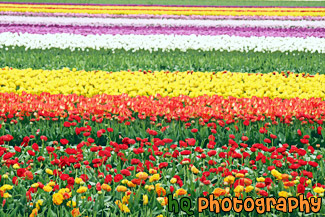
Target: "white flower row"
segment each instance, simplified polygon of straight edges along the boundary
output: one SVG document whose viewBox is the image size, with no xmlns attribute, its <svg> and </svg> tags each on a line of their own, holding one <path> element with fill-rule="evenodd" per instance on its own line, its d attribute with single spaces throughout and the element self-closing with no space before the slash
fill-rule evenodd
<svg viewBox="0 0 325 217">
<path fill-rule="evenodd" d="M 246 27 L 270 27 L 284 28 L 297 27 L 320 28 L 325 28 L 325 21 L 311 21 L 305 20 L 301 21 L 279 20 L 202 20 L 194 19 L 190 20 L 174 19 L 139 19 L 117 18 L 98 18 L 76 17 L 36 17 L 26 16 L 28 17 L 20 16 L 0 16 L 0 24 L 27 24 L 56 25 L 61 25 L 84 26 L 198 26 L 207 27 L 228 26 L 235 27 L 239 26 Z"/>
<path fill-rule="evenodd" d="M 319 38 L 311 37 L 305 38 L 283 37 L 243 37 L 223 35 L 214 36 L 178 35 L 86 35 L 88 36 L 69 34 L 48 34 L 44 35 L 38 34 L 30 34 L 26 33 L 22 34 L 5 32 L 0 34 L 0 47 L 19 46 L 24 46 L 28 49 L 42 49 L 57 48 L 74 50 L 78 48 L 84 50 L 88 48 L 97 49 L 122 49 L 135 51 L 140 49 L 152 51 L 160 49 L 167 51 L 178 49 L 185 51 L 189 49 L 207 51 L 211 50 L 230 51 L 239 51 L 243 52 L 247 51 L 264 52 L 270 51 L 271 52 L 279 51 L 283 52 L 298 51 L 305 51 L 325 53 L 325 38 Z"/>
</svg>

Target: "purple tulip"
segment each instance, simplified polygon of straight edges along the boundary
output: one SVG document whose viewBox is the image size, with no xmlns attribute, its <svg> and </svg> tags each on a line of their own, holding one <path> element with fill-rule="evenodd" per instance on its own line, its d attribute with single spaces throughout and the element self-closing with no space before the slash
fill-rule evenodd
<svg viewBox="0 0 325 217">
<path fill-rule="evenodd" d="M 97 35 L 105 34 L 118 35 L 116 34 L 125 35 L 133 34 L 140 35 L 150 35 L 154 34 L 177 35 L 223 35 L 247 37 L 256 36 L 260 37 L 262 36 L 269 37 L 267 36 L 276 37 L 314 37 L 325 38 L 325 28 L 276 28 L 254 27 L 198 27 L 180 26 L 176 27 L 156 26 L 109 26 L 105 27 L 99 26 L 100 27 L 92 26 L 79 26 L 63 25 L 65 26 L 55 25 L 48 26 L 40 25 L 31 25 L 25 24 L 21 25 L 13 24 L 0 24 L 0 33 L 5 32 L 19 33 L 44 34 L 67 33 L 85 35 Z"/>
</svg>

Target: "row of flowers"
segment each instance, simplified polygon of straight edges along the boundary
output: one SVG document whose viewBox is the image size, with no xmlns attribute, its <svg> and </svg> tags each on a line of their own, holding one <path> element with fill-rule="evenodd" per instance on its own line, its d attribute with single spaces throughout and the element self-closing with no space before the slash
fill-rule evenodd
<svg viewBox="0 0 325 217">
<path fill-rule="evenodd" d="M 30 2 L 26 3 L 14 2 L 3 2 L 3 4 L 18 5 L 36 5 L 41 6 L 39 5 L 54 6 L 68 6 L 66 5 L 74 6 L 78 5 L 84 7 L 102 6 L 106 7 L 109 6 L 130 7 L 134 6 L 143 7 L 167 7 L 176 8 L 174 7 L 183 8 L 183 7 L 190 8 L 208 8 L 206 9 L 213 8 L 232 8 L 237 9 L 235 8 L 248 9 L 252 8 L 263 9 L 268 9 L 272 8 L 277 7 L 284 9 L 299 9 L 297 10 L 308 7 L 316 9 L 319 8 L 323 8 L 325 7 L 320 5 L 306 6 L 266 6 L 260 5 L 252 6 L 242 5 L 238 6 L 232 5 L 226 6 L 228 5 L 189 5 L 183 4 L 179 5 L 175 4 L 170 5 L 154 4 L 106 4 L 82 3 L 78 4 L 74 3 L 59 3 L 55 2 L 47 3 L 41 3 L 37 2 L 37 3 Z"/>
<path fill-rule="evenodd" d="M 310 37 L 325 38 L 325 28 L 319 28 L 315 29 L 303 28 L 286 29 L 268 28 L 242 27 L 188 27 L 184 26 L 174 27 L 148 26 L 111 26 L 107 27 L 85 26 L 69 26 L 65 25 L 63 26 L 57 25 L 49 26 L 29 24 L 0 24 L 0 33 L 5 32 L 39 34 L 52 34 L 61 33 L 87 35 L 102 35 L 106 34 L 115 35 L 154 35 L 158 34 L 167 35 L 224 35 L 246 37 L 253 37 L 251 36 L 260 37 L 300 37 L 305 38 Z"/>
<path fill-rule="evenodd" d="M 24 33 L 47 34 L 65 33 L 87 35 L 89 34 L 96 35 L 108 34 L 113 35 L 128 35 L 132 34 L 141 35 L 154 35 L 158 34 L 167 35 L 223 35 L 247 37 L 255 36 L 259 37 L 263 36 L 270 37 L 319 37 L 323 39 L 325 30 L 325 22 L 321 21 L 288 21 L 270 20 L 266 21 L 256 20 L 201 20 L 167 19 L 160 20 L 156 19 L 136 19 L 116 18 L 112 19 L 108 18 L 84 18 L 62 17 L 36 17 L 14 16 L 0 16 L 0 32 Z"/>
<path fill-rule="evenodd" d="M 233 16 L 229 15 L 218 16 L 206 15 L 161 15 L 139 14 L 98 14 L 76 13 L 67 12 L 63 13 L 31 12 L 22 12 L 4 11 L 0 11 L 0 15 L 15 16 L 21 16 L 54 17 L 79 17 L 96 18 L 117 18 L 150 19 L 181 19 L 192 20 L 190 19 L 199 20 L 283 20 L 302 21 L 300 20 L 318 21 L 325 20 L 325 16 L 269 16 L 259 15 L 261 16 L 256 15 L 252 16 L 238 15 Z"/>
<path fill-rule="evenodd" d="M 5 32 L 0 34 L 0 47 L 17 46 L 23 46 L 27 49 L 46 49 L 55 48 L 75 50 L 80 49 L 84 50 L 88 48 L 97 49 L 122 49 L 134 51 L 141 50 L 155 51 L 161 49 L 164 51 L 172 51 L 178 49 L 185 52 L 190 49 L 205 51 L 235 51 L 246 52 L 250 51 L 259 52 L 289 52 L 296 51 L 325 53 L 325 39 L 312 37 L 303 38 L 299 37 L 247 37 L 220 35 L 213 36 L 207 35 L 106 35 L 84 35 L 62 33 L 41 35 L 43 34 L 15 33 Z"/>
<path fill-rule="evenodd" d="M 227 7 L 219 8 L 221 7 L 177 7 L 155 6 L 118 6 L 114 5 L 106 6 L 77 5 L 46 5 L 10 4 L 4 3 L 0 5 L 0 11 L 25 12 L 35 12 L 58 13 L 77 13 L 100 14 L 136 14 L 173 15 L 227 15 L 236 16 L 240 15 L 261 16 L 325 16 L 325 8 L 283 8 L 279 7 L 257 8 Z"/>
<path fill-rule="evenodd" d="M 195 211 L 197 197 L 212 194 L 218 199 L 225 197 L 253 198 L 266 197 L 287 197 L 302 194 L 305 198 L 324 197 L 324 150 L 321 146 L 324 142 L 324 101 L 308 100 L 271 101 L 267 102 L 255 99 L 255 108 L 243 99 L 223 101 L 220 97 L 194 99 L 183 97 L 173 99 L 169 101 L 164 98 L 129 98 L 125 96 L 99 96 L 89 99 L 83 97 L 42 94 L 41 96 L 29 95 L 1 94 L 0 155 L 2 166 L 0 170 L 0 201 L 2 205 L 1 213 L 11 213 L 15 205 L 15 215 L 24 214 L 25 210 L 33 217 L 38 214 L 48 216 L 53 212 L 76 216 L 80 215 L 97 216 L 137 212 L 148 216 L 167 215 L 167 195 L 171 193 L 176 200 L 188 196 L 193 202 L 193 207 Z M 272 102 L 285 103 L 288 107 L 300 109 L 293 117 L 288 115 L 293 111 L 280 106 L 273 110 L 273 118 L 261 115 L 260 107 L 272 105 Z M 203 105 L 211 107 L 211 111 L 222 111 L 213 106 L 222 106 L 225 117 L 221 115 L 211 118 L 204 115 L 197 109 Z M 169 108 L 173 105 L 180 107 L 169 110 L 176 115 L 176 120 L 165 118 L 151 114 Z M 245 121 L 233 116 L 230 120 L 228 115 L 233 115 L 232 111 L 242 113 L 246 116 Z M 101 107 L 103 103 L 111 104 L 111 112 L 102 112 Z M 191 119 L 190 108 L 196 104 L 197 118 Z M 132 116 L 126 119 L 128 114 L 122 112 L 127 107 L 132 108 Z M 236 104 L 247 108 L 238 110 Z M 279 213 L 273 208 L 272 214 Z M 179 110 L 185 105 L 184 111 Z"/>
<path fill-rule="evenodd" d="M 157 26 L 180 27 L 186 26 L 201 27 L 246 27 L 279 28 L 295 28 L 299 27 L 310 28 L 325 28 L 325 25 L 323 21 L 315 21 L 305 20 L 301 21 L 279 20 L 232 20 L 211 20 L 189 19 L 151 19 L 145 18 L 141 19 L 127 18 L 89 18 L 67 17 L 44 17 L 22 16 L 0 16 L 0 24 L 18 24 L 41 25 L 50 26 L 54 25 L 65 26 L 65 25 L 72 26 L 92 26 L 96 27 L 101 26 Z"/>
<path fill-rule="evenodd" d="M 215 119 L 221 119 L 226 121 L 218 121 L 218 125 L 223 126 L 234 123 L 240 120 L 244 121 L 243 125 L 247 126 L 252 122 L 263 122 L 267 120 L 274 125 L 282 123 L 289 125 L 298 124 L 297 130 L 301 126 L 306 126 L 307 129 L 312 130 L 317 134 L 321 134 L 322 128 L 308 126 L 308 124 L 316 124 L 323 125 L 324 117 L 325 104 L 323 100 L 314 98 L 307 100 L 298 98 L 286 100 L 278 99 L 260 98 L 254 97 L 250 99 L 230 97 L 226 99 L 215 95 L 211 97 L 205 96 L 191 98 L 187 96 L 171 97 L 163 97 L 159 95 L 146 97 L 144 96 L 131 97 L 126 94 L 114 96 L 104 94 L 95 96 L 90 98 L 82 96 L 72 95 L 52 95 L 48 93 L 43 93 L 40 95 L 36 95 L 24 93 L 21 95 L 10 93 L 0 93 L 0 101 L 2 106 L 0 115 L 2 120 L 10 122 L 10 124 L 16 124 L 18 120 L 24 120 L 24 116 L 32 118 L 31 122 L 50 118 L 65 117 L 70 114 L 77 114 L 89 119 L 92 115 L 100 119 L 99 123 L 107 119 L 116 119 L 120 121 L 151 118 L 154 121 L 161 118 L 168 122 L 172 120 L 184 121 L 188 121 L 193 118 L 203 118 L 204 120 Z M 297 134 L 293 131 L 288 133 Z M 282 130 L 279 125 L 278 130 Z M 15 131 L 17 134 L 21 131 Z"/>
<path fill-rule="evenodd" d="M 286 99 L 298 97 L 303 99 L 316 98 L 325 99 L 325 75 L 318 75 L 310 76 L 306 74 L 282 73 L 256 74 L 223 72 L 196 72 L 190 71 L 186 72 L 150 71 L 122 71 L 118 72 L 96 71 L 79 71 L 72 69 L 65 68 L 60 70 L 35 70 L 29 69 L 23 70 L 6 68 L 0 69 L 0 92 L 7 93 L 13 92 L 18 93 L 26 92 L 34 94 L 40 94 L 43 92 L 48 92 L 54 94 L 73 94 L 88 96 L 92 96 L 105 93 L 111 95 L 128 94 L 132 97 L 138 96 L 159 94 L 162 96 L 169 96 L 173 97 L 183 95 L 194 97 L 205 95 L 211 96 L 216 95 L 227 97 L 229 96 L 238 97 L 250 98 L 255 96 L 259 97 L 282 98 Z"/>
</svg>

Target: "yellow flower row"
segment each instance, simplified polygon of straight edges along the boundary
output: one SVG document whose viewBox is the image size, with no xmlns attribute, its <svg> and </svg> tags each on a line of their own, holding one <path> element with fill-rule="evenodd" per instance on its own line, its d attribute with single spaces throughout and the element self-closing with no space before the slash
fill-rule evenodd
<svg viewBox="0 0 325 217">
<path fill-rule="evenodd" d="M 23 70 L 6 68 L 0 71 L 0 92 L 15 93 L 21 94 L 24 91 L 28 93 L 37 94 L 44 92 L 48 92 L 52 94 L 71 94 L 73 93 L 90 97 L 95 95 L 104 93 L 112 95 L 117 95 L 125 93 L 132 97 L 139 95 L 153 95 L 157 94 L 174 97 L 181 95 L 188 95 L 191 97 L 195 97 L 203 95 L 218 95 L 228 97 L 228 96 L 249 98 L 254 96 L 261 97 L 280 98 L 287 99 L 296 97 L 309 99 L 313 97 L 325 99 L 325 75 L 316 75 L 312 77 L 304 76 L 301 74 L 291 74 L 287 77 L 278 73 L 261 74 L 210 72 L 196 72 L 192 73 L 184 72 L 172 72 L 156 71 L 152 73 L 146 73 L 138 71 L 134 72 L 123 71 L 119 72 L 91 71 L 90 72 L 65 69 L 57 70 L 37 70 L 27 69 Z"/>
<path fill-rule="evenodd" d="M 100 14 L 136 14 L 173 15 L 230 15 L 234 16 L 238 15 L 267 16 L 325 16 L 325 8 L 238 8 L 226 7 L 222 8 L 214 7 L 172 7 L 154 6 L 156 7 L 148 6 L 112 6 L 114 5 L 106 6 L 96 6 L 74 5 L 48 5 L 6 4 L 0 4 L 0 11 L 25 12 L 35 12 L 58 13 L 77 13 Z"/>
</svg>

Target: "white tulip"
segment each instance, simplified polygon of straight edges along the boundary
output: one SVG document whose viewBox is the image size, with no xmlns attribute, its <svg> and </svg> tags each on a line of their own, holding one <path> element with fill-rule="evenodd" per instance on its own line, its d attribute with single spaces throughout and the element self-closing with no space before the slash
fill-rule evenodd
<svg viewBox="0 0 325 217">
<path fill-rule="evenodd" d="M 78 49 L 85 50 L 89 48 L 96 49 L 124 49 L 128 51 L 144 50 L 153 51 L 159 49 L 166 51 L 178 49 L 185 52 L 190 49 L 205 51 L 218 50 L 248 52 L 246 51 L 271 52 L 279 51 L 284 52 L 299 51 L 308 52 L 306 51 L 314 52 L 325 53 L 325 38 L 307 37 L 308 38 L 290 37 L 246 37 L 222 35 L 213 36 L 201 35 L 125 35 L 88 35 L 86 36 L 74 34 L 45 34 L 47 35 L 23 33 L 22 34 L 6 32 L 0 34 L 0 47 L 24 46 L 28 49 L 45 49 L 56 48 L 73 50 Z"/>
<path fill-rule="evenodd" d="M 61 25 L 84 26 L 176 26 L 174 27 L 183 26 L 215 27 L 223 26 L 226 27 L 258 27 L 281 28 L 295 28 L 299 27 L 310 28 L 325 28 L 325 22 L 322 20 L 317 21 L 303 20 L 291 21 L 293 20 L 212 20 L 192 19 L 188 20 L 184 19 L 147 19 L 145 18 L 141 19 L 119 18 L 100 18 L 78 17 L 42 17 L 20 16 L 6 16 L 0 15 L 0 24 L 29 24 L 36 25 L 34 24 L 44 25 Z"/>
</svg>

